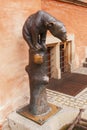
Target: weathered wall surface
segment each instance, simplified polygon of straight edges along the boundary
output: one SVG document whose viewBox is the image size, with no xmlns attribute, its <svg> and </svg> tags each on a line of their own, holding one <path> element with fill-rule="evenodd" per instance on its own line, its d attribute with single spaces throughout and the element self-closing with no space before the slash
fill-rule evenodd
<svg viewBox="0 0 87 130">
<path fill-rule="evenodd" d="M 75 55 L 76 59 L 76 63 L 79 65 L 82 61 L 83 63 L 83 60 L 86 56 L 87 58 L 87 8 L 86 8 L 79 6 L 78 6 L 71 4 L 60 2 L 57 1 L 59 0 L 42 0 L 42 9 L 48 12 L 58 19 L 62 21 L 63 21 L 66 26 L 68 33 L 72 33 L 70 34 L 74 33 L 75 37 L 76 53 Z"/>
<path fill-rule="evenodd" d="M 34 1 L 36 0 L 29 1 L 31 0 L 2 0 L 4 1 L 0 2 L 0 124 L 7 115 L 8 113 L 15 109 L 19 106 L 23 104 L 24 100 L 25 100 L 26 103 L 26 95 L 29 95 L 29 89 L 28 78 L 27 74 L 25 70 L 25 67 L 28 63 L 28 47 L 24 40 L 23 41 L 22 32 L 22 27 L 26 18 L 31 14 L 35 12 L 41 8 L 41 2 L 40 0 Z M 22 103 L 21 100 L 21 99 L 23 99 Z"/>
</svg>

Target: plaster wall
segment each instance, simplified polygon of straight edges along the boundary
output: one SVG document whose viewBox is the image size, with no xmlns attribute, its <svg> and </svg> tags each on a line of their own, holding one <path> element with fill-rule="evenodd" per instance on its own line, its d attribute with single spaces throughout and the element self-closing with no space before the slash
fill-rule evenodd
<svg viewBox="0 0 87 130">
<path fill-rule="evenodd" d="M 75 52 L 76 66 L 78 67 L 84 60 L 86 56 L 87 58 L 87 8 L 79 6 L 77 6 L 75 5 L 62 2 L 60 2 L 57 0 L 42 0 L 42 9 L 46 11 L 55 17 L 63 22 L 64 22 L 65 25 L 69 34 L 74 34 L 75 38 L 75 50 L 76 48 Z"/>
<path fill-rule="evenodd" d="M 22 27 L 26 18 L 31 14 L 35 12 L 40 9 L 41 9 L 41 0 L 31 0 L 33 1 L 27 0 L 2 0 L 4 1 L 0 2 L 0 124 L 2 124 L 2 123 L 5 118 L 11 111 L 16 109 L 19 106 L 23 105 L 23 102 L 28 102 L 28 100 L 25 96 L 29 95 L 29 89 L 28 78 L 27 74 L 25 70 L 25 67 L 28 63 L 28 47 L 24 40 L 23 41 L 22 32 Z"/>
</svg>

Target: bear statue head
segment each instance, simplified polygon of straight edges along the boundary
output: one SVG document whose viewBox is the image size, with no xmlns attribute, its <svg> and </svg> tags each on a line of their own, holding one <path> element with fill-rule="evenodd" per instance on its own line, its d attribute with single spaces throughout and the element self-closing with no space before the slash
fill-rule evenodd
<svg viewBox="0 0 87 130">
<path fill-rule="evenodd" d="M 47 23 L 47 27 L 48 29 L 51 33 L 51 34 L 59 39 L 63 42 L 65 42 L 67 40 L 66 29 L 63 23 L 59 21 L 53 21 L 55 22 Z"/>
</svg>

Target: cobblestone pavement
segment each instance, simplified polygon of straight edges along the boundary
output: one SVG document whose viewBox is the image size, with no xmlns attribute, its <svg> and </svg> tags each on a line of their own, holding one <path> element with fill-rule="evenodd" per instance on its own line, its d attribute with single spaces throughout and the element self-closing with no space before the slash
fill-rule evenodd
<svg viewBox="0 0 87 130">
<path fill-rule="evenodd" d="M 84 89 L 84 90 L 74 97 L 72 96 L 67 95 L 62 93 L 47 89 L 47 92 L 48 102 L 52 103 L 63 108 L 64 107 L 80 108 L 84 108 L 87 109 L 87 88 Z M 87 76 L 87 68 L 80 68 L 74 71 L 75 73 L 79 73 L 86 74 Z"/>
<path fill-rule="evenodd" d="M 48 102 L 52 103 L 58 106 L 63 107 L 68 106 L 66 107 L 80 108 L 87 108 L 87 87 L 85 90 L 78 95 L 74 97 L 72 96 L 71 96 L 61 93 L 47 89 Z"/>
</svg>

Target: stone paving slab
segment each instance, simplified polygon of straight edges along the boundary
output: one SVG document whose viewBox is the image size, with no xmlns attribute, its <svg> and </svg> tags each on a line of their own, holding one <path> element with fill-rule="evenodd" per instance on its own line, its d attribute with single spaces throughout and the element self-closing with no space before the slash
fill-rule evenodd
<svg viewBox="0 0 87 130">
<path fill-rule="evenodd" d="M 47 92 L 48 102 L 50 102 L 56 105 L 65 106 L 71 107 L 74 108 L 85 108 L 87 105 L 87 87 L 83 92 L 82 91 L 80 95 L 79 93 L 79 95 L 75 97 L 71 96 L 61 93 L 57 92 L 47 89 Z"/>
<path fill-rule="evenodd" d="M 87 68 L 83 67 L 80 67 L 72 71 L 75 73 L 78 73 L 87 75 Z"/>
<path fill-rule="evenodd" d="M 51 90 L 47 89 L 48 102 L 54 103 L 54 104 L 58 106 L 58 105 L 63 107 L 67 106 L 68 107 L 75 108 L 79 108 L 77 109 L 83 108 L 87 109 L 87 88 L 86 88 L 77 95 L 75 97 L 65 94 Z M 77 69 L 72 72 L 85 74 L 87 75 L 87 68 L 85 68 L 81 67 Z"/>
</svg>

